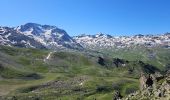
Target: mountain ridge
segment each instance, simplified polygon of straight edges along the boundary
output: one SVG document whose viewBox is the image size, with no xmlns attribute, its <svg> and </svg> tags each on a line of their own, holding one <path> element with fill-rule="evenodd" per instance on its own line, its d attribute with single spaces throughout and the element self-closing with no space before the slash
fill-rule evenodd
<svg viewBox="0 0 170 100">
<path fill-rule="evenodd" d="M 53 25 L 43 25 L 35 23 L 26 23 L 26 24 L 18 26 L 19 27 L 0 27 L 0 44 L 3 45 L 15 46 L 24 47 L 41 48 L 45 48 L 54 50 L 61 49 L 74 49 L 79 50 L 86 49 L 97 50 L 102 48 L 103 49 L 122 48 L 126 47 L 139 46 L 151 47 L 160 46 L 168 48 L 170 47 L 170 33 L 167 33 L 159 35 L 145 35 L 139 34 L 132 36 L 114 36 L 107 34 L 99 33 L 95 35 L 87 35 L 85 34 L 71 37 L 66 31 L 57 27 Z M 33 43 L 29 41 L 34 41 L 34 43 Z"/>
</svg>

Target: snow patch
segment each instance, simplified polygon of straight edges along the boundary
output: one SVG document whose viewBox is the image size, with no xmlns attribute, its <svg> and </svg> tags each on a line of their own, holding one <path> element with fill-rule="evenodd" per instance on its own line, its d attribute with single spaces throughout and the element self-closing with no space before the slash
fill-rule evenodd
<svg viewBox="0 0 170 100">
<path fill-rule="evenodd" d="M 54 52 L 50 52 L 46 57 L 44 60 L 44 62 L 50 58 L 52 53 Z"/>
<path fill-rule="evenodd" d="M 9 33 L 3 37 L 8 38 L 11 34 L 12 33 Z"/>
</svg>

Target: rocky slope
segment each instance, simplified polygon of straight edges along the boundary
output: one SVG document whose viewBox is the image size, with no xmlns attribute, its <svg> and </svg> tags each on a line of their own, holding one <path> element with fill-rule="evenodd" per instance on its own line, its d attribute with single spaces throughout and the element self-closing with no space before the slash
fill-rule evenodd
<svg viewBox="0 0 170 100">
<path fill-rule="evenodd" d="M 156 73 L 152 75 L 141 75 L 140 80 L 140 91 L 136 91 L 136 92 L 131 94 L 125 98 L 122 99 L 125 100 L 138 100 L 136 99 L 141 100 L 170 100 L 170 71 L 166 71 L 168 72 L 164 75 L 159 74 L 161 73 Z M 117 96 L 117 98 L 120 98 L 120 96 Z"/>
</svg>

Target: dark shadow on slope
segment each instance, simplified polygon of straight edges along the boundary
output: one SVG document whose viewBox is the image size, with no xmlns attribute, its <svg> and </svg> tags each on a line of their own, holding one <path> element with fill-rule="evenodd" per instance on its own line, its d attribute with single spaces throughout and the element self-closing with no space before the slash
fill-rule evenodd
<svg viewBox="0 0 170 100">
<path fill-rule="evenodd" d="M 148 73 L 154 74 L 154 73 L 158 71 L 159 73 L 160 70 L 154 66 L 143 62 L 144 61 L 139 61 L 138 63 L 140 64 L 143 71 L 143 72 Z"/>
</svg>

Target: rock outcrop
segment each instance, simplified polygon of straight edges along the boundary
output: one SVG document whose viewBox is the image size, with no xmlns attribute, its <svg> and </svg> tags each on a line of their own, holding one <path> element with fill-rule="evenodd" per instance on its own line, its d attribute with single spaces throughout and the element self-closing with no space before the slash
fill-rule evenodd
<svg viewBox="0 0 170 100">
<path fill-rule="evenodd" d="M 115 58 L 113 58 L 113 63 L 116 67 L 125 66 L 126 64 L 126 63 L 130 62 L 123 59 Z"/>
<path fill-rule="evenodd" d="M 113 100 L 121 100 L 122 96 L 119 91 L 115 91 L 113 95 Z"/>
<path fill-rule="evenodd" d="M 170 71 L 168 71 L 165 75 L 161 75 L 161 74 L 157 72 L 157 73 L 149 75 L 145 76 L 147 75 L 142 74 L 140 78 L 140 91 L 136 91 L 136 92 L 131 94 L 124 98 L 122 99 L 125 100 L 170 100 Z"/>
</svg>

